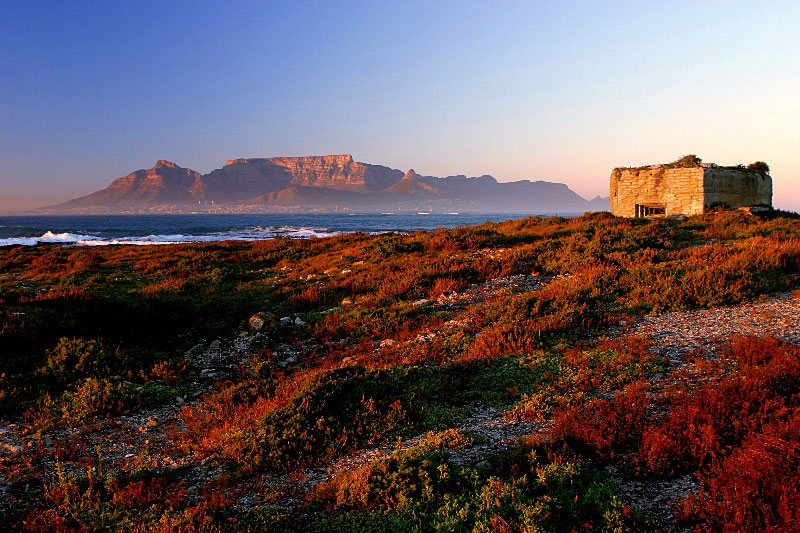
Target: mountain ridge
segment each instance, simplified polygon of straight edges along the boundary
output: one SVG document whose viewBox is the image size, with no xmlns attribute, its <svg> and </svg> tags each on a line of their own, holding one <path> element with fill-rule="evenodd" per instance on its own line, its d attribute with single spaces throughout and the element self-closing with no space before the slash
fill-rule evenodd
<svg viewBox="0 0 800 533">
<path fill-rule="evenodd" d="M 388 209 L 401 211 L 440 210 L 550 213 L 608 210 L 608 198 L 584 199 L 563 183 L 523 180 L 502 183 L 490 175 L 475 177 L 460 175 L 441 177 L 419 175 L 412 169 L 405 173 L 387 166 L 358 162 L 349 154 L 338 155 L 229 159 L 223 167 L 204 174 L 160 158 L 151 169 L 141 169 L 114 180 L 104 189 L 58 204 L 31 210 L 38 214 L 84 214 L 140 212 L 250 212 L 280 210 L 312 211 L 361 209 L 380 211 Z"/>
</svg>

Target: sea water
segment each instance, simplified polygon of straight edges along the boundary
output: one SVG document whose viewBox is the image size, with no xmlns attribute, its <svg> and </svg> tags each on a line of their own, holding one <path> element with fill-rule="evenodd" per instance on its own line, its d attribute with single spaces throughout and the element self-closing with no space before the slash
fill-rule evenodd
<svg viewBox="0 0 800 533">
<path fill-rule="evenodd" d="M 324 237 L 356 232 L 375 234 L 387 232 L 408 232 L 477 225 L 488 221 L 495 222 L 525 218 L 531 214 L 499 213 L 412 213 L 407 214 L 345 213 L 320 213 L 298 214 L 206 214 L 184 215 L 97 215 L 75 216 L 0 216 L 0 246 L 23 245 L 50 243 L 73 246 L 132 245 L 146 245 L 235 240 L 262 240 L 280 237 L 301 238 Z"/>
</svg>

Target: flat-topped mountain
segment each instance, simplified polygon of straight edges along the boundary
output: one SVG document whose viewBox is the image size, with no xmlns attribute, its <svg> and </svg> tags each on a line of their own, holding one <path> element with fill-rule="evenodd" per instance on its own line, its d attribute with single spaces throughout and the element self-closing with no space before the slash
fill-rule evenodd
<svg viewBox="0 0 800 533">
<path fill-rule="evenodd" d="M 153 168 L 140 170 L 115 180 L 105 189 L 64 203 L 34 210 L 43 214 L 70 213 L 175 212 L 220 211 L 237 212 L 283 210 L 311 211 L 330 210 L 399 211 L 437 210 L 550 213 L 557 212 L 579 212 L 608 209 L 608 199 L 585 200 L 563 184 L 541 181 L 500 182 L 488 175 L 471 178 L 461 175 L 444 177 L 422 176 L 411 170 L 405 173 L 385 166 L 356 162 L 350 154 L 339 155 L 237 159 L 227 161 L 225 165 L 204 175 L 160 159 Z"/>
<path fill-rule="evenodd" d="M 325 188 L 361 192 L 370 192 L 379 191 L 399 181 L 403 175 L 401 171 L 382 166 L 355 162 L 351 155 L 332 155 L 327 156 L 285 157 L 228 160 L 224 167 L 213 171 L 203 177 L 209 192 L 209 198 L 218 201 L 240 201 L 293 186 Z"/>
</svg>

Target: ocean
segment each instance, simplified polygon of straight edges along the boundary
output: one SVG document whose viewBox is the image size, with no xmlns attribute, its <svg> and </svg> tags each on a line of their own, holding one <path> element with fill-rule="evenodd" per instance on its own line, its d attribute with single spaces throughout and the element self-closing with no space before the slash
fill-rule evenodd
<svg viewBox="0 0 800 533">
<path fill-rule="evenodd" d="M 39 243 L 51 243 L 72 246 L 147 245 L 234 240 L 261 240 L 279 237 L 302 238 L 325 237 L 354 232 L 372 233 L 393 232 L 408 232 L 477 225 L 488 221 L 495 222 L 525 218 L 531 214 L 497 213 L 435 213 L 401 214 L 312 213 L 308 214 L 207 214 L 185 215 L 104 215 L 70 216 L 0 216 L 0 246 L 23 245 L 35 245 Z"/>
</svg>

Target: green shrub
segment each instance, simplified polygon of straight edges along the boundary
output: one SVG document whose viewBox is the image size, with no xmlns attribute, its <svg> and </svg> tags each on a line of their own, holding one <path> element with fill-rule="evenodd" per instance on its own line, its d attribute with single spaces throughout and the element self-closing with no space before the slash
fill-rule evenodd
<svg viewBox="0 0 800 533">
<path fill-rule="evenodd" d="M 361 511 L 361 515 L 345 514 L 341 516 L 372 516 L 376 523 L 386 524 L 410 513 L 417 518 L 420 529 L 426 531 L 567 531 L 579 528 L 597 528 L 603 530 L 624 530 L 649 524 L 643 515 L 628 508 L 615 493 L 613 485 L 601 471 L 559 459 L 545 460 L 546 450 L 524 445 L 489 459 L 491 464 L 503 464 L 504 472 L 496 474 L 455 466 L 449 460 L 448 454 L 421 444 L 411 449 L 396 451 L 390 456 L 355 470 L 340 474 L 318 488 L 313 495 L 314 500 L 325 504 L 330 512 Z"/>
<path fill-rule="evenodd" d="M 328 372 L 299 389 L 287 404 L 271 412 L 259 422 L 255 438 L 260 465 L 276 470 L 300 468 L 353 449 L 378 443 L 394 435 L 400 435 L 409 423 L 406 415 L 410 398 L 406 396 L 396 378 L 384 372 L 368 372 L 362 367 L 349 367 Z"/>
<path fill-rule="evenodd" d="M 118 379 L 114 380 L 91 378 L 85 378 L 76 383 L 72 389 L 65 392 L 54 399 L 47 395 L 40 401 L 38 406 L 27 413 L 28 418 L 36 425 L 44 428 L 48 427 L 61 426 L 71 427 L 91 421 L 99 417 L 128 412 L 137 407 L 141 404 L 141 396 L 133 385 L 125 383 Z"/>
<path fill-rule="evenodd" d="M 111 362 L 113 355 L 104 350 L 101 344 L 95 340 L 61 338 L 56 346 L 47 352 L 47 360 L 42 370 L 44 374 L 67 380 L 72 376 L 87 375 L 107 375 L 111 368 Z"/>
<path fill-rule="evenodd" d="M 669 164 L 669 166 L 676 167 L 693 167 L 699 165 L 703 160 L 694 154 L 689 154 L 683 156 L 677 160 Z"/>
<path fill-rule="evenodd" d="M 38 405 L 27 412 L 26 416 L 37 428 L 66 427 L 73 427 L 101 418 L 130 412 L 142 407 L 149 408 L 173 401 L 176 395 L 176 389 L 156 382 L 148 382 L 141 386 L 122 381 L 121 378 L 83 378 L 62 394 L 54 398 L 46 394 L 40 401 Z"/>
<path fill-rule="evenodd" d="M 769 174 L 770 170 L 769 165 L 765 162 L 761 161 L 757 161 L 747 165 L 747 168 L 763 174 Z"/>
</svg>

